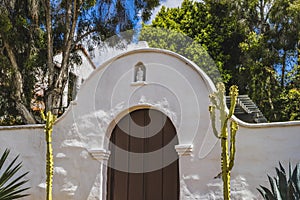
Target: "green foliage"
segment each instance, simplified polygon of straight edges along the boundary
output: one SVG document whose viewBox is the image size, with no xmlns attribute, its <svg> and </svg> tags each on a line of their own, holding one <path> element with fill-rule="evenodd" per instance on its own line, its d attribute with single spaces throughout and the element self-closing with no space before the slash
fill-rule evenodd
<svg viewBox="0 0 300 200">
<path fill-rule="evenodd" d="M 193 58 L 193 53 L 199 51 L 197 48 L 202 50 L 206 50 L 211 57 L 215 62 L 215 64 L 221 75 L 224 82 L 228 82 L 231 78 L 232 74 L 230 71 L 235 71 L 234 67 L 239 56 L 233 55 L 239 52 L 238 45 L 242 38 L 235 23 L 235 18 L 229 15 L 231 8 L 226 3 L 222 2 L 207 3 L 203 2 L 197 2 L 189 0 L 184 0 L 180 8 L 168 8 L 163 7 L 156 17 L 152 22 L 152 27 L 172 30 L 181 34 L 183 34 L 191 38 L 193 42 L 198 44 L 190 47 L 192 56 Z M 142 38 L 149 42 L 152 47 L 164 48 L 172 50 L 178 53 L 183 50 L 179 48 L 169 48 L 173 45 L 177 46 L 176 43 L 170 45 L 164 45 L 160 44 L 157 46 L 151 42 L 151 38 L 143 37 L 142 33 Z M 195 62 L 198 62 L 197 59 L 193 59 L 189 58 Z M 188 55 L 187 53 L 182 55 Z M 215 82 L 221 81 L 219 80 Z"/>
<path fill-rule="evenodd" d="M 299 105 L 300 97 L 300 89 L 294 88 L 291 89 L 287 91 L 284 91 L 281 95 L 281 102 L 285 102 L 284 103 L 281 110 L 282 118 L 286 120 L 300 120 L 300 103 Z"/>
<path fill-rule="evenodd" d="M 248 27 L 246 40 L 239 45 L 242 50 L 241 61 L 238 67 L 240 72 L 235 81 L 241 89 L 242 93 L 247 93 L 256 103 L 267 118 L 271 121 L 280 121 L 291 120 L 292 116 L 286 116 L 292 113 L 286 109 L 294 101 L 290 101 L 287 96 L 288 90 L 292 87 L 291 82 L 298 73 L 294 73 L 293 76 L 288 76 L 289 72 L 294 70 L 299 64 L 296 58 L 298 54 L 299 42 L 298 44 L 300 29 L 299 12 L 295 11 L 292 6 L 296 1 L 279 0 L 271 1 L 252 1 L 252 6 L 256 9 L 250 12 L 254 13 L 251 17 L 247 16 L 243 18 Z M 245 2 L 245 0 L 240 1 Z"/>
<path fill-rule="evenodd" d="M 300 199 L 300 162 L 292 171 L 292 167 L 290 162 L 289 165 L 289 170 L 287 175 L 286 172 L 280 162 L 279 163 L 279 168 L 276 167 L 276 177 L 271 178 L 273 177 L 268 176 L 269 183 L 271 187 L 271 190 L 263 186 L 259 186 L 258 190 L 264 199 L 269 200 L 296 200 Z"/>
<path fill-rule="evenodd" d="M 31 20 L 30 16 L 26 9 L 28 7 L 25 1 L 12 1 L 0 4 L 0 25 L 1 23 L 0 37 L 3 45 L 0 48 L 0 83 L 1 87 L 0 96 L 0 109 L 1 107 L 0 116 L 1 116 L 0 125 L 24 124 L 25 122 L 23 117 L 17 108 L 16 103 L 22 103 L 30 110 L 30 102 L 33 96 L 33 91 L 36 81 L 36 69 L 40 69 L 44 67 L 45 59 L 45 45 L 43 41 L 44 34 L 42 30 L 36 29 L 34 25 L 30 22 Z M 22 83 L 22 95 L 21 99 L 18 99 L 15 94 L 18 89 L 16 78 L 17 70 L 22 75 L 21 79 Z M 14 69 L 12 66 L 12 57 L 9 56 L 7 46 L 12 50 L 18 69 Z M 6 43 L 7 47 L 3 44 Z"/>
<path fill-rule="evenodd" d="M 148 41 L 151 47 L 165 48 L 187 57 L 201 67 L 212 78 L 215 83 L 220 81 L 220 76 L 228 89 L 230 85 L 238 85 L 241 94 L 248 94 L 260 108 L 269 121 L 277 121 L 299 119 L 292 111 L 294 106 L 289 106 L 294 100 L 288 92 L 292 89 L 299 90 L 300 86 L 293 81 L 300 74 L 300 70 L 294 70 L 299 66 L 300 60 L 300 5 L 299 0 L 241 0 L 231 1 L 223 0 L 219 1 L 211 0 L 200 1 L 184 0 L 180 8 L 170 8 L 163 7 L 152 23 L 151 27 L 163 29 L 151 29 L 147 26 L 143 27 L 141 39 Z M 26 123 L 23 114 L 18 108 L 17 104 L 23 104 L 29 111 L 38 70 L 50 75 L 41 79 L 47 79 L 49 86 L 45 91 L 45 95 L 53 94 L 57 91 L 58 100 L 66 80 L 69 64 L 73 62 L 81 62 L 76 55 L 76 45 L 84 43 L 91 49 L 98 45 L 102 45 L 105 39 L 115 34 L 135 27 L 135 23 L 140 19 L 149 20 L 153 8 L 159 5 L 160 0 L 136 0 L 129 11 L 126 6 L 125 0 L 109 1 L 86 0 L 82 1 L 54 1 L 47 0 L 51 5 L 51 18 L 53 45 L 47 44 L 45 6 L 38 0 L 31 0 L 38 4 L 37 10 L 32 9 L 29 1 L 11 0 L 4 0 L 0 5 L 0 38 L 2 45 L 0 49 L 0 117 L 0 124 L 5 125 Z M 61 71 L 50 70 L 51 62 L 47 62 L 48 46 L 54 54 L 65 52 L 65 68 Z M 16 80 L 17 73 L 22 74 L 21 81 L 24 95 L 18 99 L 15 95 L 19 89 Z M 4 42 L 10 46 L 16 60 L 17 68 L 12 69 L 12 59 L 9 57 L 7 47 L 3 46 Z M 66 9 L 75 2 L 81 5 L 69 15 Z M 70 29 L 75 22 L 75 33 L 69 37 Z M 51 100 L 45 101 L 46 107 L 59 107 L 60 105 L 51 106 Z M 63 74 L 61 82 L 57 80 L 58 74 Z M 115 40 L 110 40 L 112 45 L 116 45 Z M 215 64 L 209 59 L 208 54 L 214 60 Z M 191 38 L 187 40 L 184 36 Z M 49 77 L 54 77 L 51 81 Z M 69 20 L 70 24 L 65 23 Z M 70 47 L 70 51 L 66 50 Z"/>
<path fill-rule="evenodd" d="M 292 80 L 299 76 L 300 70 L 294 70 L 299 66 L 300 60 L 299 54 L 300 36 L 300 17 L 299 0 L 276 0 L 272 1 L 258 0 L 217 1 L 213 0 L 207 0 L 198 2 L 190 0 L 184 0 L 180 8 L 167 8 L 163 7 L 151 24 L 152 27 L 159 27 L 175 31 L 186 35 L 203 47 L 213 59 L 227 88 L 231 85 L 238 85 L 241 94 L 248 94 L 257 105 L 269 121 L 282 121 L 296 119 L 289 108 L 293 101 L 288 95 L 288 91 L 293 88 L 298 90 L 300 86 L 295 84 Z M 150 34 L 145 32 L 146 38 L 151 47 L 165 48 L 177 52 L 185 51 L 177 48 L 179 40 L 173 42 L 176 44 L 167 44 L 163 40 L 151 42 L 157 38 L 146 36 Z M 198 64 L 197 56 L 190 56 L 189 58 Z M 197 51 L 198 47 L 194 46 L 196 48 L 190 52 Z M 167 41 L 172 41 L 168 35 Z"/>
<path fill-rule="evenodd" d="M 28 173 L 28 172 L 18 175 L 22 166 L 22 162 L 18 163 L 16 163 L 17 160 L 19 156 L 16 156 L 10 163 L 6 164 L 6 161 L 10 153 L 10 150 L 6 149 L 3 153 L 0 159 L 0 172 L 1 170 L 0 177 L 0 199 L 3 200 L 7 200 L 18 199 L 30 195 L 22 193 L 29 189 L 30 188 L 23 188 L 24 184 L 28 182 L 28 180 L 22 180 Z"/>
<path fill-rule="evenodd" d="M 47 146 L 46 155 L 46 174 L 47 178 L 46 183 L 47 189 L 46 187 L 47 193 L 47 200 L 52 200 L 52 192 L 53 172 L 54 162 L 53 157 L 52 140 L 52 136 L 53 126 L 56 119 L 56 116 L 54 115 L 49 111 L 47 113 L 45 117 L 43 110 L 42 112 L 41 110 L 41 116 L 42 120 L 46 122 L 44 130 L 46 134 L 45 137 Z"/>
<path fill-rule="evenodd" d="M 150 17 L 154 8 L 159 5 L 160 0 L 139 0 L 131 1 L 133 5 L 129 5 L 127 0 L 108 1 L 92 0 L 85 0 L 81 1 L 73 0 L 69 1 L 33 0 L 29 1 L 15 0 L 2 0 L 0 4 L 0 85 L 0 125 L 21 124 L 32 123 L 33 115 L 35 114 L 35 120 L 39 120 L 39 113 L 31 112 L 31 101 L 37 88 L 36 84 L 43 85 L 45 96 L 40 100 L 43 100 L 47 110 L 60 107 L 60 101 L 63 89 L 67 79 L 70 63 L 80 63 L 81 60 L 76 55 L 76 48 L 83 43 L 91 50 L 97 45 L 101 46 L 106 38 L 110 37 L 115 34 L 135 27 L 136 23 L 140 20 L 148 20 Z M 53 56 L 64 51 L 62 65 L 60 69 L 54 69 Z M 51 18 L 49 21 L 50 28 L 47 33 L 47 16 Z M 47 98 L 55 94 L 56 99 Z M 16 95 L 18 92 L 22 93 L 21 98 Z M 50 42 L 47 40 L 49 32 Z M 20 79 L 16 81 L 17 75 Z M 24 115 L 31 116 L 26 118 Z"/>
<path fill-rule="evenodd" d="M 207 52 L 199 43 L 194 41 L 189 37 L 185 34 L 174 30 L 165 29 L 161 28 L 156 28 L 148 26 L 144 26 L 141 32 L 140 36 L 140 40 L 147 41 L 149 46 L 165 49 L 175 52 L 193 61 L 216 83 L 221 81 L 221 77 L 217 67 Z"/>
<path fill-rule="evenodd" d="M 13 100 L 10 94 L 13 80 L 11 75 L 12 73 L 10 69 L 3 67 L 3 69 L 1 63 L 8 66 L 9 65 L 9 61 L 4 57 L 0 57 L 0 88 L 1 86 L 0 95 L 0 125 L 7 125 L 22 124 L 22 120 L 15 107 L 14 101 Z"/>
<path fill-rule="evenodd" d="M 222 83 L 217 83 L 217 91 L 210 95 L 210 100 L 212 105 L 209 108 L 210 115 L 212 123 L 213 132 L 217 138 L 221 139 L 221 150 L 222 148 L 221 157 L 221 167 L 222 171 L 221 173 L 223 184 L 223 194 L 224 200 L 230 200 L 230 173 L 234 165 L 235 153 L 236 149 L 235 144 L 236 133 L 238 129 L 238 123 L 231 119 L 234 112 L 236 104 L 238 94 L 238 90 L 237 86 L 231 86 L 229 94 L 230 96 L 231 104 L 228 115 L 226 111 L 225 98 L 224 100 L 225 94 L 225 85 Z M 220 131 L 217 130 L 216 125 L 216 109 L 219 110 L 220 122 Z M 229 139 L 228 128 L 228 123 L 231 118 L 230 127 L 230 146 L 228 150 Z"/>
<path fill-rule="evenodd" d="M 292 11 L 294 14 L 298 14 L 296 13 L 300 11 L 300 0 L 296 0 L 297 1 L 293 1 L 291 4 L 290 2 L 290 9 L 288 10 Z"/>
</svg>

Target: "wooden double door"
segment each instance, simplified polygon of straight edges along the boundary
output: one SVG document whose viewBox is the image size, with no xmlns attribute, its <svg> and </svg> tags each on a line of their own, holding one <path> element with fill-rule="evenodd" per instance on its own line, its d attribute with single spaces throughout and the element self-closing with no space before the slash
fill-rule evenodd
<svg viewBox="0 0 300 200">
<path fill-rule="evenodd" d="M 175 150 L 175 146 L 178 142 L 175 128 L 169 118 L 159 111 L 151 109 L 140 109 L 132 112 L 124 117 L 120 121 L 115 127 L 112 133 L 109 146 L 111 153 L 109 161 L 107 181 L 107 200 L 179 200 L 179 176 L 178 155 Z"/>
</svg>

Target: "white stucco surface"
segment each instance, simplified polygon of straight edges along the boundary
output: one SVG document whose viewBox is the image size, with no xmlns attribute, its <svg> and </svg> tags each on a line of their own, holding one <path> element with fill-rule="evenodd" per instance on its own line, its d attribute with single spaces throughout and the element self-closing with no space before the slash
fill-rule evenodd
<svg viewBox="0 0 300 200">
<path fill-rule="evenodd" d="M 216 89 L 208 77 L 196 66 L 186 59 L 172 52 L 156 49 L 146 48 L 124 53 L 108 61 L 96 69 L 84 83 L 81 87 L 77 99 L 63 116 L 56 122 L 53 134 L 53 144 L 55 160 L 54 188 L 53 199 L 90 199 L 105 199 L 106 191 L 106 165 L 109 154 L 108 143 L 111 132 L 117 122 L 125 115 L 133 110 L 143 108 L 151 108 L 159 110 L 171 119 L 176 129 L 179 140 L 178 153 L 182 147 L 188 147 L 191 152 L 183 154 L 179 160 L 180 170 L 180 191 L 181 199 L 222 199 L 222 185 L 221 179 L 213 179 L 220 171 L 220 144 L 211 131 L 208 108 L 209 104 L 208 95 Z M 235 165 L 232 172 L 232 199 L 259 199 L 256 189 L 260 185 L 267 185 L 267 174 L 273 174 L 280 160 L 285 166 L 290 161 L 295 164 L 300 161 L 300 122 L 291 122 L 250 125 L 239 121 L 240 129 L 237 134 L 237 149 Z M 0 144 L 2 148 L 11 148 L 14 154 L 20 154 L 24 164 L 23 170 L 29 170 L 30 174 L 28 176 L 31 196 L 25 199 L 42 199 L 45 194 L 45 145 L 43 129 L 39 127 L 27 126 L 22 128 L 16 127 L 0 127 Z M 146 82 L 134 83 L 134 66 L 140 61 L 146 66 Z"/>
</svg>

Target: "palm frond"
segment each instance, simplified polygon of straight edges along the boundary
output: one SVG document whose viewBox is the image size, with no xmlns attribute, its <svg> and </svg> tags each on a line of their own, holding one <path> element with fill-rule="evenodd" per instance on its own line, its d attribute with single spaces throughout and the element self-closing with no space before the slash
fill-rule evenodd
<svg viewBox="0 0 300 200">
<path fill-rule="evenodd" d="M 3 153 L 0 160 L 0 170 L 5 167 L 3 171 L 0 175 L 0 199 L 3 200 L 7 200 L 18 199 L 30 195 L 28 194 L 24 194 L 22 193 L 30 188 L 28 187 L 23 188 L 23 185 L 27 183 L 28 181 L 29 180 L 24 180 L 24 177 L 30 172 L 26 172 L 20 175 L 17 175 L 22 167 L 22 162 L 16 163 L 19 156 L 16 156 L 5 168 L 6 164 L 5 163 L 10 153 L 10 150 L 6 149 Z"/>
</svg>

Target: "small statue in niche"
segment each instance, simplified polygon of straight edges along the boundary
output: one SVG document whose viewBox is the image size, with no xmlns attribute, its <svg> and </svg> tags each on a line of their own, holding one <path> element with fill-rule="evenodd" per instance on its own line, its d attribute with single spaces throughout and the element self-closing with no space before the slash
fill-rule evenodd
<svg viewBox="0 0 300 200">
<path fill-rule="evenodd" d="M 144 78 L 144 73 L 142 69 L 141 70 L 141 66 L 140 68 L 139 66 L 136 77 L 136 81 L 138 82 L 145 81 L 143 80 Z"/>
<path fill-rule="evenodd" d="M 144 67 L 143 63 L 139 62 L 139 63 L 135 65 L 135 72 L 134 81 L 137 82 L 141 82 L 145 81 L 146 77 L 146 73 L 145 75 L 146 70 L 145 65 Z"/>
</svg>

